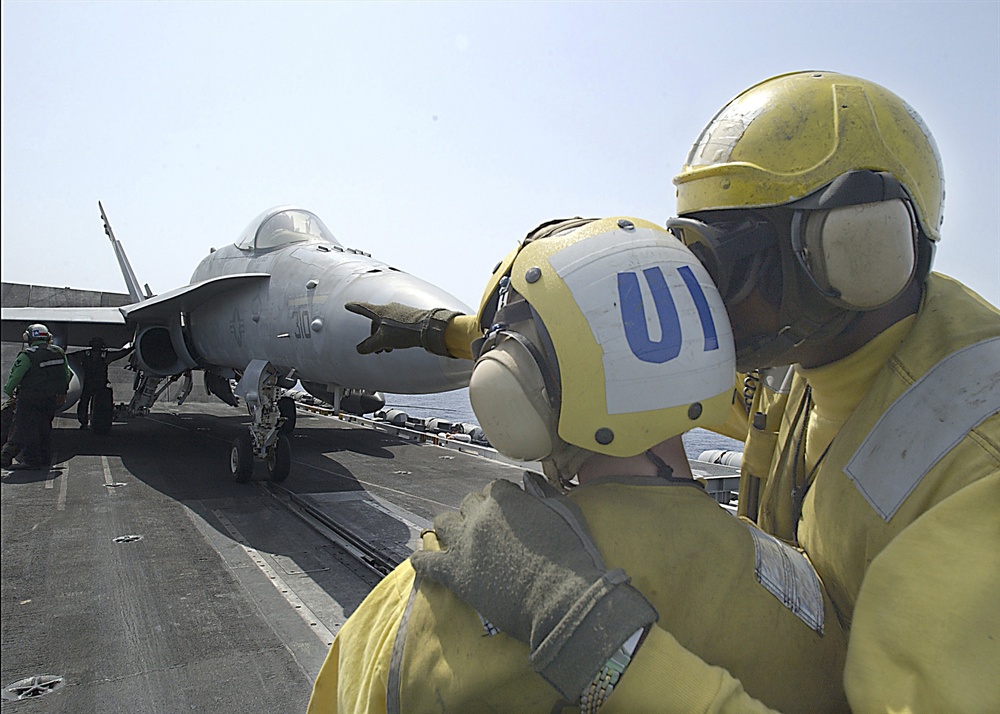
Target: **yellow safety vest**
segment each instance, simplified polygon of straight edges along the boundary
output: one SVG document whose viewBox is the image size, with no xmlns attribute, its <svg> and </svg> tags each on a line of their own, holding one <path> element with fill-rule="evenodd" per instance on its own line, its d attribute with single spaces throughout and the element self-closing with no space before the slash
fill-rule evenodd
<svg viewBox="0 0 1000 714">
<path fill-rule="evenodd" d="M 829 446 L 804 494 L 795 493 L 814 464 L 795 463 L 808 383 L 794 368 L 780 387 L 772 374 L 763 378 L 751 405 L 741 478 L 740 510 L 767 531 L 804 548 L 827 588 L 850 639 L 845 685 L 853 708 L 858 711 L 1000 711 L 1000 610 L 995 606 L 1000 584 L 1000 312 L 950 277 L 931 274 L 917 318 Z"/>
</svg>

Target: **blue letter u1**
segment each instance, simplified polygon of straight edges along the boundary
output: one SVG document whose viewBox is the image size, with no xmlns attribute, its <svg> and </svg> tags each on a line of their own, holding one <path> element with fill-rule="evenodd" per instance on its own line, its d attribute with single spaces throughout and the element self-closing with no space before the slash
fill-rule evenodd
<svg viewBox="0 0 1000 714">
<path fill-rule="evenodd" d="M 634 273 L 619 273 L 617 277 L 621 312 L 626 338 L 632 352 L 642 361 L 659 364 L 672 360 L 679 355 L 682 343 L 681 329 L 677 309 L 660 267 L 654 267 L 643 270 L 643 274 L 649 286 L 661 331 L 661 337 L 657 342 L 650 339 L 638 276 Z M 705 295 L 689 267 L 684 265 L 678 270 L 695 303 L 705 338 L 704 348 L 707 352 L 718 348 L 718 340 L 714 324 Z"/>
</svg>

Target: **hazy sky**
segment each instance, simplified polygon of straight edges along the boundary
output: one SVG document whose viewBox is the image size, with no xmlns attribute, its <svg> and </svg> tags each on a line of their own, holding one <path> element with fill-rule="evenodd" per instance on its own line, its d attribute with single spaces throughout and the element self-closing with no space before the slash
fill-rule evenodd
<svg viewBox="0 0 1000 714">
<path fill-rule="evenodd" d="M 1000 10 L 999 2 L 867 2 L 320 3 L 266 2 L 9 2 L 2 6 L 2 280 L 124 292 L 124 284 L 97 215 L 101 199 L 140 279 L 158 293 L 185 284 L 208 248 L 232 242 L 256 214 L 273 205 L 297 204 L 316 212 L 342 241 L 443 287 L 474 306 L 492 266 L 536 223 L 556 216 L 630 214 L 662 223 L 674 210 L 673 179 L 702 127 L 724 103 L 747 86 L 780 72 L 824 68 L 867 77 L 897 92 L 922 114 L 942 152 L 947 185 L 944 228 L 934 267 L 967 283 L 995 305 L 1000 303 Z"/>
</svg>

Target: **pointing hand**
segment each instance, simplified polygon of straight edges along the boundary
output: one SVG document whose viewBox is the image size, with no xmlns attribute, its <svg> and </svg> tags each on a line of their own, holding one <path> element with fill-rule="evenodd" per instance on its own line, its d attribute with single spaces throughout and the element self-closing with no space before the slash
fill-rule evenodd
<svg viewBox="0 0 1000 714">
<path fill-rule="evenodd" d="M 345 309 L 371 320 L 371 336 L 357 345 L 357 351 L 361 354 L 381 353 L 403 348 L 422 347 L 431 353 L 443 356 L 450 356 L 444 342 L 444 331 L 449 321 L 461 313 L 443 308 L 421 309 L 407 306 L 394 302 L 382 305 L 363 302 L 350 302 L 345 305 Z"/>
</svg>

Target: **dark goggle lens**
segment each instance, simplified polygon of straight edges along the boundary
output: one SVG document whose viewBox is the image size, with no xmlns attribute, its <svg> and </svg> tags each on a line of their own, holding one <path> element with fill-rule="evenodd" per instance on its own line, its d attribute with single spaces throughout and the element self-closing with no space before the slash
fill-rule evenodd
<svg viewBox="0 0 1000 714">
<path fill-rule="evenodd" d="M 776 244 L 776 235 L 773 223 L 757 215 L 745 215 L 738 217 L 719 212 L 703 220 L 692 217 L 670 218 L 665 226 L 689 248 L 704 266 L 715 283 L 724 299 L 740 291 L 743 281 L 738 276 L 746 277 L 749 273 L 744 267 L 752 261 L 755 254 L 768 249 Z"/>
</svg>

